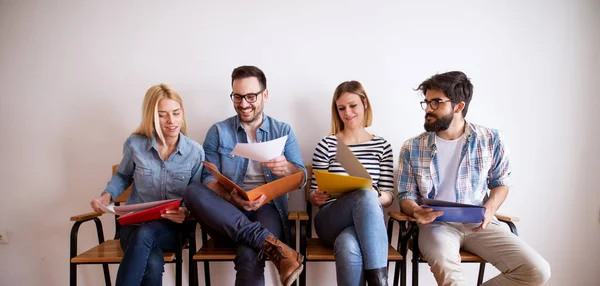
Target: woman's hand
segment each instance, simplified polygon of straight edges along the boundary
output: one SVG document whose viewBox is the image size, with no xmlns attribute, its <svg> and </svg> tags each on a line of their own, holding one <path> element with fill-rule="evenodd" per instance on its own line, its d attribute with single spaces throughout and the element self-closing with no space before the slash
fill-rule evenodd
<svg viewBox="0 0 600 286">
<path fill-rule="evenodd" d="M 318 189 L 316 189 L 316 190 L 309 193 L 309 200 L 313 205 L 318 206 L 319 206 L 325 203 L 330 197 L 329 195 L 325 193 Z"/>
<path fill-rule="evenodd" d="M 180 209 L 174 210 L 167 210 L 166 213 L 161 215 L 162 218 L 168 219 L 179 224 L 180 224 L 184 221 L 186 217 L 188 212 L 187 208 L 183 207 L 178 208 Z"/>
<path fill-rule="evenodd" d="M 93 199 L 90 203 L 91 206 L 94 211 L 98 213 L 103 213 L 103 211 L 101 210 L 99 205 L 101 204 L 104 206 L 105 206 L 109 204 L 111 200 L 111 196 L 109 193 L 105 193 L 99 197 Z"/>
</svg>

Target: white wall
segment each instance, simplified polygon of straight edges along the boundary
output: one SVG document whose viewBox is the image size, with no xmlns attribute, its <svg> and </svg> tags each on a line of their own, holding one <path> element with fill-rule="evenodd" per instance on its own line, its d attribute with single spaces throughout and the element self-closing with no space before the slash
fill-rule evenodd
<svg viewBox="0 0 600 286">
<path fill-rule="evenodd" d="M 0 156 L 4 161 L 1 175 L 0 228 L 9 230 L 9 244 L 0 246 L 0 285 L 66 285 L 68 277 L 69 216 L 89 211 L 89 200 L 101 192 L 110 176 L 110 166 L 120 160 L 122 142 L 139 123 L 142 98 L 148 86 L 162 82 L 171 84 L 185 100 L 190 136 L 201 143 L 210 124 L 234 114 L 229 97 L 231 69 L 247 63 L 261 67 L 267 75 L 270 93 L 265 112 L 292 125 L 299 138 L 303 159 L 309 163 L 316 143 L 328 131 L 330 98 L 335 87 L 344 80 L 357 79 L 367 88 L 375 113 L 372 131 L 392 142 L 396 161 L 402 141 L 422 131 L 423 113 L 417 104 L 421 97 L 411 89 L 436 72 L 462 70 L 473 79 L 475 93 L 467 120 L 504 130 L 511 153 L 515 185 L 501 211 L 522 217 L 519 234 L 550 262 L 553 272 L 549 285 L 599 285 L 600 197 L 596 181 L 600 158 L 595 148 L 599 137 L 600 26 L 598 1 L 391 1 L 383 3 L 316 1 L 314 5 L 300 1 L 132 1 L 12 1 L 0 1 Z M 309 285 L 331 285 L 336 282 L 332 262 L 308 264 Z M 219 263 L 212 267 L 214 285 L 233 285 L 232 263 Z M 79 285 L 103 285 L 100 266 L 79 267 Z M 82 227 L 80 250 L 95 244 L 92 225 Z M 422 286 L 435 284 L 424 264 L 420 270 Z M 291 209 L 304 209 L 302 196 L 294 195 Z M 466 264 L 468 278 L 474 285 L 477 268 Z M 267 285 L 275 285 L 276 275 L 271 267 L 267 275 Z M 109 216 L 104 218 L 107 236 L 113 235 Z M 173 272 L 170 265 L 165 275 L 166 285 L 171 285 Z M 487 278 L 499 273 L 488 266 Z"/>
</svg>

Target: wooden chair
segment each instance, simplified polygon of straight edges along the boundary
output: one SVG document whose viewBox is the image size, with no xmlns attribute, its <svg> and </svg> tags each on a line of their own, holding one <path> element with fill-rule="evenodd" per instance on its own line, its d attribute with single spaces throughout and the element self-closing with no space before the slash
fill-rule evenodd
<svg viewBox="0 0 600 286">
<path fill-rule="evenodd" d="M 406 224 L 410 238 L 408 248 L 412 250 L 413 255 L 412 262 L 412 285 L 414 286 L 418 285 L 418 274 L 419 270 L 418 263 L 426 263 L 427 260 L 421 253 L 417 242 L 419 233 L 416 219 L 405 214 L 401 212 L 389 212 L 389 223 L 393 223 L 394 220 L 400 224 Z M 464 263 L 479 263 L 479 271 L 477 285 L 482 285 L 484 274 L 487 261 L 480 257 L 468 251 L 460 250 L 461 262 Z M 506 223 L 513 234 L 518 235 L 517 229 L 514 223 L 519 221 L 519 217 L 514 217 L 496 214 L 496 218 L 500 221 Z M 418 256 L 414 254 L 418 252 Z"/>
<path fill-rule="evenodd" d="M 208 236 L 206 232 L 201 230 L 201 236 L 202 246 L 196 253 L 190 250 L 196 249 L 195 232 L 195 228 L 191 234 L 189 244 L 190 252 L 189 265 L 189 285 L 197 286 L 199 282 L 198 279 L 197 262 L 203 262 L 204 272 L 205 286 L 211 286 L 210 269 L 210 261 L 220 262 L 229 261 L 233 262 L 236 255 L 236 248 L 230 248 L 220 247 L 216 245 L 214 240 Z M 296 247 L 296 223 L 298 220 L 298 212 L 290 211 L 288 215 L 288 221 L 290 225 L 292 241 L 290 247 L 298 251 Z M 297 281 L 293 284 L 297 286 Z M 200 222 L 196 225 L 200 226 Z"/>
<path fill-rule="evenodd" d="M 105 241 L 102 224 L 99 218 L 103 214 L 94 212 L 78 215 L 69 218 L 74 222 L 71 230 L 70 237 L 70 285 L 73 286 L 77 285 L 77 266 L 81 264 L 102 264 L 103 268 L 105 283 L 107 286 L 111 286 L 111 281 L 108 264 L 116 264 L 120 263 L 123 257 L 123 252 L 121 249 L 119 241 L 120 231 L 120 226 L 115 217 L 115 234 L 113 239 Z M 79 227 L 84 223 L 92 220 L 95 223 L 98 240 L 98 245 L 88 250 L 78 254 L 77 248 Z M 182 285 L 182 246 L 185 245 L 184 240 L 188 234 L 180 233 L 180 244 L 175 252 L 164 252 L 164 261 L 167 263 L 176 263 L 176 285 Z M 115 206 L 126 202 L 131 192 L 131 186 L 114 200 Z M 118 165 L 112 166 L 112 173 L 115 174 Z"/>
<path fill-rule="evenodd" d="M 304 271 L 301 275 L 300 281 L 301 285 L 306 285 L 307 262 L 331 262 L 335 261 L 333 249 L 325 246 L 319 238 L 312 238 L 312 205 L 308 198 L 311 181 L 312 167 L 307 165 L 307 169 L 309 176 L 305 189 L 306 212 L 298 212 L 298 219 L 300 222 L 300 249 L 305 257 L 304 263 L 305 263 Z M 406 263 L 404 259 L 407 249 L 406 245 L 408 237 L 405 224 L 399 223 L 400 229 L 396 249 L 391 244 L 392 235 L 393 229 L 393 225 L 391 221 L 388 225 L 388 254 L 388 267 L 390 261 L 395 262 L 395 269 L 400 271 L 395 271 L 393 286 L 398 284 L 398 273 L 401 278 L 400 284 L 404 286 L 406 282 L 404 273 L 406 272 Z"/>
</svg>

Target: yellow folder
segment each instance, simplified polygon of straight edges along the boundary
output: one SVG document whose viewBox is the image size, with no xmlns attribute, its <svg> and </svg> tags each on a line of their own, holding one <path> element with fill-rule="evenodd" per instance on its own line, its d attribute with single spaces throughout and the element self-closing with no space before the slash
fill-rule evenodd
<svg viewBox="0 0 600 286">
<path fill-rule="evenodd" d="M 313 170 L 316 179 L 319 190 L 323 191 L 333 197 L 339 197 L 345 193 L 359 189 L 372 189 L 372 180 L 369 178 L 365 178 L 332 173 L 326 171 L 320 170 Z"/>
</svg>

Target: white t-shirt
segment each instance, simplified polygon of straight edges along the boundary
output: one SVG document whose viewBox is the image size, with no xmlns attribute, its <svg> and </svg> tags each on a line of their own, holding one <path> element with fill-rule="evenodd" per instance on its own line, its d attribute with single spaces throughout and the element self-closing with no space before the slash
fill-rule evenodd
<svg viewBox="0 0 600 286">
<path fill-rule="evenodd" d="M 243 185 L 241 186 L 243 190 L 248 191 L 252 190 L 262 185 L 266 184 L 262 163 L 252 160 L 248 160 L 248 167 L 244 179 Z M 256 140 L 254 140 L 247 135 L 248 143 L 256 143 Z"/>
<path fill-rule="evenodd" d="M 436 151 L 437 163 L 440 186 L 435 198 L 436 200 L 440 200 L 452 202 L 456 202 L 456 191 L 457 193 L 456 185 L 462 149 L 465 143 L 465 133 L 455 140 L 446 140 L 441 138 L 436 135 Z"/>
</svg>

